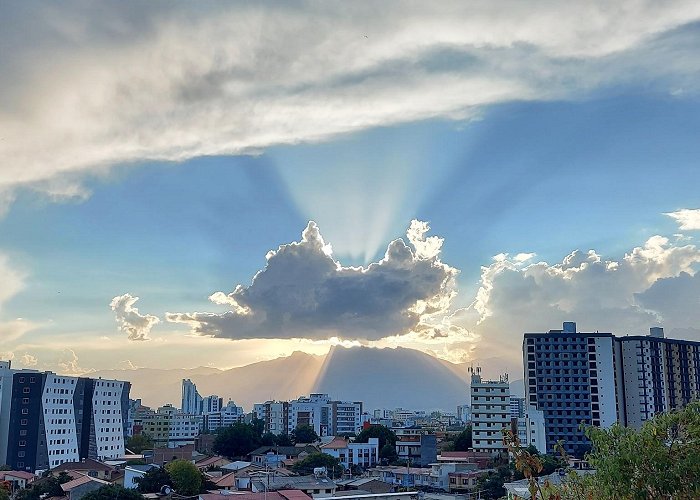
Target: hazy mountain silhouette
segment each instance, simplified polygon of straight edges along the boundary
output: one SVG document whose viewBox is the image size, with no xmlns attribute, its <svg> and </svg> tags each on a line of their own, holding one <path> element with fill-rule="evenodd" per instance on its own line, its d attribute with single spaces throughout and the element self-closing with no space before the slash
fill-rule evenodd
<svg viewBox="0 0 700 500">
<path fill-rule="evenodd" d="M 420 351 L 405 348 L 383 349 L 364 347 L 333 347 L 325 357 L 296 352 L 289 356 L 226 370 L 207 368 L 160 370 L 141 368 L 133 370 L 105 370 L 90 375 L 132 381 L 132 398 L 141 397 L 144 403 L 153 407 L 170 402 L 179 407 L 181 399 L 181 379 L 192 378 L 202 395 L 217 394 L 225 400 L 232 399 L 249 412 L 254 403 L 270 399 L 287 400 L 314 392 L 324 392 L 339 400 L 363 401 L 366 409 L 402 407 L 412 409 L 441 409 L 454 412 L 457 405 L 469 403 L 468 364 L 456 364 L 441 360 Z M 512 392 L 522 394 L 522 381 L 513 381 Z"/>
</svg>

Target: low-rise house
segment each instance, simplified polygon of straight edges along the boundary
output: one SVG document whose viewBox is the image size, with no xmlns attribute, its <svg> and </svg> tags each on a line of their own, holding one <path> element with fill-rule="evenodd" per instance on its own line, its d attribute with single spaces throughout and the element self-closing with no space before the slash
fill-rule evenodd
<svg viewBox="0 0 700 500">
<path fill-rule="evenodd" d="M 217 478 L 212 478 L 211 481 L 216 485 L 217 489 L 221 490 L 230 491 L 234 491 L 238 490 L 236 479 L 236 472 L 230 472 Z"/>
<path fill-rule="evenodd" d="M 397 428 L 392 429 L 397 436 L 397 440 L 395 446 L 397 455 L 400 459 L 408 461 L 411 465 L 426 467 L 437 460 L 437 438 L 435 434 L 429 433 L 425 430 L 416 426 L 411 427 Z"/>
<path fill-rule="evenodd" d="M 391 492 L 395 490 L 395 486 L 391 484 L 372 477 L 361 477 L 359 478 L 339 480 L 336 483 L 340 491 L 335 492 L 337 496 L 342 491 L 361 491 L 372 494 L 387 493 Z"/>
<path fill-rule="evenodd" d="M 359 491 L 355 492 L 349 491 L 342 491 L 339 496 L 344 500 L 418 500 L 420 492 L 416 491 L 395 492 L 381 493 L 376 493 L 376 494 Z M 332 497 L 324 495 L 316 495 L 314 500 L 330 500 L 339 497 L 337 496 Z"/>
<path fill-rule="evenodd" d="M 208 469 L 220 467 L 230 464 L 232 461 L 225 458 L 221 456 L 210 456 L 195 462 L 195 466 L 199 469 L 203 471 Z"/>
<path fill-rule="evenodd" d="M 251 462 L 255 464 L 274 468 L 283 466 L 285 461 L 290 460 L 301 460 L 310 454 L 320 451 L 316 446 L 307 445 L 302 447 L 298 446 L 264 446 L 256 449 L 249 454 Z"/>
<path fill-rule="evenodd" d="M 61 489 L 65 492 L 69 500 L 79 500 L 88 493 L 110 484 L 109 482 L 82 474 L 81 476 L 61 485 Z"/>
<path fill-rule="evenodd" d="M 11 483 L 13 492 L 20 489 L 24 489 L 32 483 L 39 477 L 31 473 L 23 471 L 0 471 L 0 478 L 5 481 Z"/>
<path fill-rule="evenodd" d="M 367 443 L 358 443 L 349 441 L 349 439 L 341 437 L 337 437 L 329 442 L 320 446 L 321 452 L 331 455 L 339 460 L 343 467 L 347 469 L 354 465 L 362 467 L 365 469 L 376 466 L 379 462 L 379 442 L 378 438 L 369 438 Z"/>
<path fill-rule="evenodd" d="M 492 455 L 487 452 L 478 452 L 470 450 L 471 451 L 443 451 L 437 458 L 437 463 L 465 463 L 476 464 L 478 469 L 488 469 L 492 460 Z"/>
<path fill-rule="evenodd" d="M 287 490 L 300 490 L 310 496 L 315 496 L 322 494 L 325 496 L 332 496 L 335 494 L 337 487 L 334 481 L 324 475 L 278 477 L 271 477 L 268 475 L 251 479 L 251 488 L 253 492 L 257 492 Z"/>
<path fill-rule="evenodd" d="M 265 492 L 235 492 L 222 490 L 215 493 L 200 494 L 198 500 L 257 500 L 310 500 L 310 497 L 301 491 L 297 490 L 284 490 Z"/>
<path fill-rule="evenodd" d="M 369 477 L 377 478 L 392 485 L 404 487 L 424 487 L 429 488 L 433 486 L 433 479 L 431 476 L 432 468 L 397 466 L 380 466 L 369 470 Z"/>
<path fill-rule="evenodd" d="M 76 478 L 83 475 L 107 481 L 111 481 L 118 472 L 116 468 L 99 461 L 88 458 L 77 462 L 65 462 L 52 469 L 51 472 L 55 477 L 62 472 L 68 473 L 71 477 Z"/>
<path fill-rule="evenodd" d="M 189 461 L 193 460 L 194 447 L 193 443 L 172 448 L 153 448 L 152 453 L 151 462 L 161 467 L 167 463 L 174 460 L 181 459 Z"/>
<path fill-rule="evenodd" d="M 515 481 L 504 484 L 508 500 L 531 500 L 531 495 L 529 489 L 529 482 L 526 478 L 522 480 Z M 538 478 L 538 482 L 542 486 L 548 483 L 556 487 L 567 481 L 568 477 L 567 473 L 563 471 L 560 471 Z M 588 469 L 574 471 L 574 473 L 582 475 L 590 474 L 594 474 L 595 470 Z"/>
</svg>

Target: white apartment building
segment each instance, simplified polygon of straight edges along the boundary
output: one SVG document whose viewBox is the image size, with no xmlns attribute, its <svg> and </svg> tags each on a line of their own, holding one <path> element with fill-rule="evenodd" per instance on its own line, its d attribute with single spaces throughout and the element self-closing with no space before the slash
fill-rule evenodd
<svg viewBox="0 0 700 500">
<path fill-rule="evenodd" d="M 126 414 L 122 414 L 122 406 L 125 382 L 110 380 L 96 379 L 94 383 L 94 389 L 92 401 L 93 415 L 98 460 L 104 460 L 123 456 L 125 452 L 125 444 L 124 439 Z"/>
<path fill-rule="evenodd" d="M 473 450 L 480 452 L 487 452 L 495 454 L 505 451 L 502 430 L 511 428 L 510 405 L 510 392 L 507 374 L 502 375 L 498 381 L 483 380 L 480 374 L 481 370 L 478 366 L 476 369 L 471 369 L 471 386 L 470 390 L 471 398 Z"/>
<path fill-rule="evenodd" d="M 55 467 L 64 462 L 70 462 L 79 461 L 78 429 L 74 412 L 74 400 L 77 378 L 61 376 L 51 373 L 47 373 L 42 396 L 43 402 L 43 422 L 45 430 L 49 467 Z M 96 414 L 95 419 L 95 431 L 97 444 L 100 451 L 105 444 L 98 437 L 98 425 L 101 432 L 103 424 L 96 424 L 105 418 L 99 418 Z M 100 437 L 104 437 L 104 433 L 100 433 Z M 96 393 L 93 398 L 97 397 Z"/>
<path fill-rule="evenodd" d="M 198 392 L 195 384 L 189 379 L 182 379 L 182 401 L 181 405 L 182 413 L 189 414 L 201 414 L 202 398 Z"/>
<path fill-rule="evenodd" d="M 531 407 L 526 411 L 524 416 L 517 419 L 517 426 L 518 436 L 521 446 L 526 447 L 532 445 L 542 454 L 547 453 L 547 446 L 545 430 L 545 421 L 543 412 Z"/>
<path fill-rule="evenodd" d="M 376 466 L 379 462 L 379 442 L 378 438 L 369 438 L 367 443 L 360 443 L 352 442 L 345 438 L 337 437 L 330 442 L 321 446 L 321 451 L 338 459 L 344 468 L 348 469 L 353 465 L 360 466 L 365 469 Z"/>
<path fill-rule="evenodd" d="M 327 436 L 343 434 L 354 434 L 361 430 L 363 422 L 362 402 L 346 402 L 332 400 L 328 394 L 314 393 L 307 397 L 300 397 L 295 400 L 287 402 L 270 401 L 254 405 L 254 414 L 265 422 L 265 431 L 277 434 L 289 434 L 300 425 L 310 425 L 319 436 Z"/>
</svg>

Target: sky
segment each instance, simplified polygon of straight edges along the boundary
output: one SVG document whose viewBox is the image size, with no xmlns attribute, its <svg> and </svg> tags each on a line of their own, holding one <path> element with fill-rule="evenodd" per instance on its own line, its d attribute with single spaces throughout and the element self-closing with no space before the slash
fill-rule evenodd
<svg viewBox="0 0 700 500">
<path fill-rule="evenodd" d="M 580 330 L 644 335 L 650 326 L 663 326 L 669 336 L 700 341 L 700 139 L 700 57 L 700 4 L 693 1 L 507 2 L 168 2 L 37 2 L 29 0 L 0 3 L 0 357 L 20 366 L 76 374 L 107 368 L 233 367 L 303 351 L 322 355 L 333 345 L 415 348 L 447 360 L 521 373 L 521 334 L 560 328 L 562 321 L 577 321 Z"/>
</svg>

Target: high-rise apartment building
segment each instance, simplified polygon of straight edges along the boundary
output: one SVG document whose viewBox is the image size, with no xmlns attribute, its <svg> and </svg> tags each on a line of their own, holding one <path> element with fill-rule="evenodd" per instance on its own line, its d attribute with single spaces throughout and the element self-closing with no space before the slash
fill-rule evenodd
<svg viewBox="0 0 700 500">
<path fill-rule="evenodd" d="M 480 452 L 499 453 L 505 451 L 503 443 L 503 429 L 511 429 L 510 404 L 510 391 L 507 373 L 503 375 L 496 381 L 482 379 L 480 367 L 478 367 L 470 370 L 471 376 L 470 396 L 472 417 L 472 440 L 474 450 Z"/>
<path fill-rule="evenodd" d="M 618 396 L 621 401 L 621 410 L 620 421 L 626 425 L 638 428 L 656 414 L 682 408 L 692 401 L 700 400 L 700 342 L 664 338 L 663 328 L 652 327 L 649 336 L 628 336 L 616 338 L 618 381 Z"/>
<path fill-rule="evenodd" d="M 187 414 L 198 415 L 202 413 L 202 398 L 198 392 L 195 384 L 189 379 L 182 379 L 182 394 L 181 405 L 182 413 Z"/>
<path fill-rule="evenodd" d="M 123 456 L 125 451 L 124 445 L 127 427 L 129 383 L 121 381 L 62 376 L 53 373 L 23 370 L 12 373 L 12 386 L 8 425 L 0 429 L 0 433 L 8 436 L 5 463 L 17 470 L 31 471 L 52 468 L 66 462 L 90 458 L 103 460 Z M 7 412 L 4 399 L 0 413 Z M 9 381 L 9 377 L 4 377 L 3 385 Z"/>
<path fill-rule="evenodd" d="M 523 341 L 526 401 L 527 407 L 542 411 L 544 417 L 547 451 L 552 451 L 556 443 L 561 440 L 568 454 L 580 455 L 587 450 L 587 442 L 580 424 L 608 427 L 618 420 L 616 389 L 616 375 L 614 357 L 615 343 L 612 333 L 589 333 L 577 332 L 575 322 L 565 322 L 562 330 L 551 330 L 546 333 L 525 333 Z"/>
</svg>

